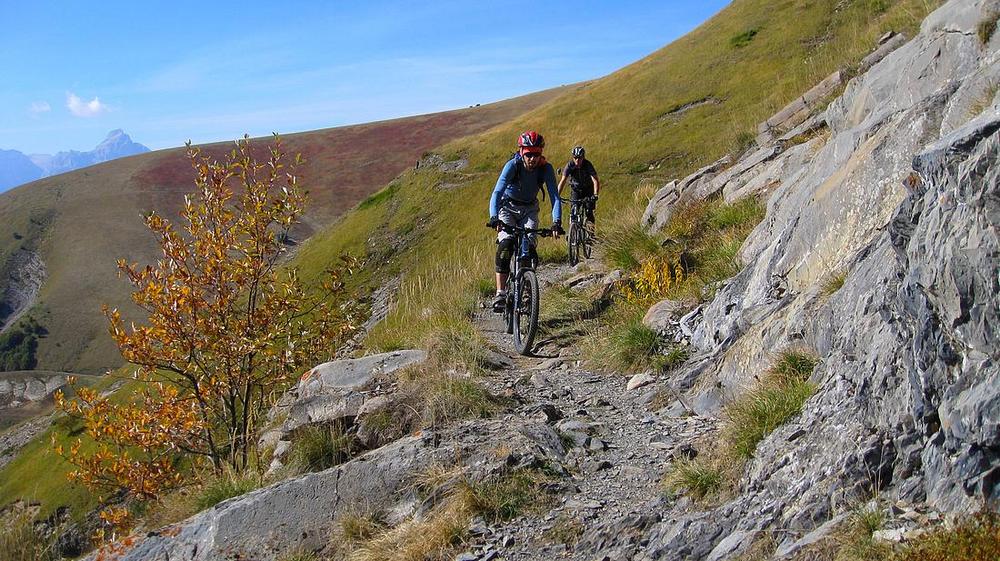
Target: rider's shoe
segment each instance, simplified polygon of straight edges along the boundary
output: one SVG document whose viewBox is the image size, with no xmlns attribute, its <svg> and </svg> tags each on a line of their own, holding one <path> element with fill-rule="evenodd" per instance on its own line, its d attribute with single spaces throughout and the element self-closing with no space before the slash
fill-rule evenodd
<svg viewBox="0 0 1000 561">
<path fill-rule="evenodd" d="M 506 305 L 506 300 L 507 296 L 506 292 L 498 292 L 494 298 L 492 304 L 492 306 L 494 313 L 502 313 Z"/>
</svg>

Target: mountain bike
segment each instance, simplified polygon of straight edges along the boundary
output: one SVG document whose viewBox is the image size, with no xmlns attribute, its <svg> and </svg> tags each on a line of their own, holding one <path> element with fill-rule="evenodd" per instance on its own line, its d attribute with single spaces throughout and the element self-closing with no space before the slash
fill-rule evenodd
<svg viewBox="0 0 1000 561">
<path fill-rule="evenodd" d="M 586 227 L 586 203 L 592 201 L 593 197 L 560 199 L 571 204 L 570 221 L 567 239 L 570 266 L 575 266 L 580 260 L 582 254 L 587 260 L 592 256 L 593 235 Z"/>
<path fill-rule="evenodd" d="M 513 335 L 514 345 L 518 353 L 525 356 L 529 355 L 537 332 L 539 311 L 539 282 L 534 269 L 537 265 L 537 255 L 532 251 L 527 264 L 518 258 L 525 235 L 534 234 L 543 237 L 552 236 L 550 229 L 530 229 L 506 224 L 501 222 L 499 227 L 514 237 L 514 251 L 511 258 L 511 270 L 507 285 L 507 296 L 503 313 L 503 317 L 506 327 L 506 333 Z"/>
</svg>

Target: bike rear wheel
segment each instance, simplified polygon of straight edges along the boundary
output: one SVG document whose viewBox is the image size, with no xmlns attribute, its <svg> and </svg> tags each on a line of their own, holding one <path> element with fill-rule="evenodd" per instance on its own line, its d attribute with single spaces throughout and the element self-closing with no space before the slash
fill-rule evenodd
<svg viewBox="0 0 1000 561">
<path fill-rule="evenodd" d="M 514 341 L 516 350 L 522 355 L 529 356 L 532 348 L 537 331 L 539 310 L 539 290 L 537 277 L 534 271 L 527 270 L 522 273 L 521 278 L 515 288 L 515 297 L 513 315 Z"/>
<path fill-rule="evenodd" d="M 590 232 L 585 228 L 585 227 L 581 228 L 582 232 L 580 237 L 582 252 L 583 256 L 587 259 L 590 259 L 592 255 L 593 238 Z"/>
</svg>

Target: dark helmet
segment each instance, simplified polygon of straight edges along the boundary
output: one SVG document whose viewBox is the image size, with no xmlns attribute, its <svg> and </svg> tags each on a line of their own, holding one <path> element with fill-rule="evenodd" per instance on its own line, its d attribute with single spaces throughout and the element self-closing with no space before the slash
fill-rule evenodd
<svg viewBox="0 0 1000 561">
<path fill-rule="evenodd" d="M 577 158 L 583 158 L 585 155 L 585 151 L 584 147 L 580 146 L 575 146 L 572 150 L 572 157 Z"/>
<path fill-rule="evenodd" d="M 526 149 L 533 152 L 540 152 L 545 145 L 545 142 L 543 136 L 532 130 L 528 130 L 520 135 L 518 141 L 518 147 L 523 150 Z"/>
</svg>

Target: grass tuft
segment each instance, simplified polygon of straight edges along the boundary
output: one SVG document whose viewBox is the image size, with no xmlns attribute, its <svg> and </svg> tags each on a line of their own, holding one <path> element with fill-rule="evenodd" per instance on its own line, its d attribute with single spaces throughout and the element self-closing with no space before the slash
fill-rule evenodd
<svg viewBox="0 0 1000 561">
<path fill-rule="evenodd" d="M 664 371 L 668 371 L 679 366 L 685 362 L 689 356 L 689 351 L 687 347 L 671 346 L 666 352 L 656 355 L 653 359 L 654 366 L 659 370 Z"/>
<path fill-rule="evenodd" d="M 983 45 L 988 44 L 996 30 L 998 19 L 1000 16 L 997 12 L 992 12 L 980 21 L 977 27 L 977 35 Z"/>
<path fill-rule="evenodd" d="M 593 336 L 589 336 L 585 341 L 585 352 L 594 364 L 629 373 L 657 365 L 657 354 L 660 344 L 660 339 L 657 333 L 643 324 L 639 317 L 633 316 L 631 320 L 623 321 L 613 318 L 607 331 L 598 330 Z"/>
<path fill-rule="evenodd" d="M 702 456 L 691 459 L 683 459 L 673 462 L 664 480 L 663 485 L 667 491 L 676 494 L 688 494 L 694 498 L 700 500 L 711 498 L 721 491 L 725 480 L 725 474 L 718 462 L 713 462 Z"/>
<path fill-rule="evenodd" d="M 891 556 L 892 561 L 984 561 L 1000 559 L 1000 514 L 987 511 L 961 519 L 952 527 L 940 527 L 904 545 Z"/>
<path fill-rule="evenodd" d="M 877 541 L 874 537 L 874 533 L 884 528 L 886 520 L 884 511 L 876 504 L 860 508 L 851 513 L 846 528 L 838 538 L 839 546 L 835 557 L 836 561 L 867 561 L 886 560 L 893 550 L 888 544 Z"/>
<path fill-rule="evenodd" d="M 807 380 L 817 362 L 815 357 L 803 351 L 786 351 L 780 354 L 773 367 L 765 373 L 755 386 L 725 407 L 724 414 L 726 419 L 723 428 L 723 439 L 731 456 L 744 461 L 752 458 L 759 443 L 775 429 L 800 412 L 804 402 L 815 392 L 815 386 Z"/>
<path fill-rule="evenodd" d="M 406 369 L 401 376 L 403 383 L 401 388 L 402 402 L 396 406 L 400 411 L 396 418 L 409 418 L 409 429 L 415 429 L 425 426 L 437 426 L 460 419 L 489 417 L 504 406 L 503 400 L 492 394 L 472 378 L 430 366 L 422 365 Z"/>
<path fill-rule="evenodd" d="M 541 474 L 527 470 L 517 470 L 480 482 L 460 481 L 450 493 L 421 518 L 408 521 L 394 528 L 385 530 L 363 542 L 346 557 L 350 561 L 419 561 L 448 559 L 465 540 L 472 518 L 477 515 L 494 522 L 509 520 L 535 505 L 540 505 L 541 485 L 545 480 Z M 453 469 L 447 469 L 434 473 L 432 484 L 439 485 L 453 478 L 460 471 Z"/>
<path fill-rule="evenodd" d="M 289 464 L 297 473 L 304 473 L 321 471 L 340 464 L 350 459 L 356 450 L 353 437 L 344 433 L 340 425 L 308 425 L 296 434 L 289 455 L 290 459 Z"/>
<path fill-rule="evenodd" d="M 551 528 L 545 531 L 543 535 L 547 542 L 561 544 L 570 547 L 574 547 L 584 533 L 586 528 L 581 521 L 564 513 L 556 519 Z"/>
<path fill-rule="evenodd" d="M 459 487 L 458 493 L 471 512 L 482 517 L 489 522 L 496 523 L 512 519 L 530 507 L 539 507 L 539 488 L 544 479 L 540 473 L 522 469 L 497 477 L 478 482 L 463 482 Z"/>
<path fill-rule="evenodd" d="M 20 508 L 16 506 L 0 517 L 0 559 L 7 561 L 53 561 L 59 558 L 55 550 L 53 535 L 44 531 L 43 525 L 36 523 L 32 514 L 28 509 Z"/>
<path fill-rule="evenodd" d="M 228 472 L 212 477 L 203 484 L 195 496 L 194 502 L 197 512 L 203 511 L 231 498 L 243 495 L 259 488 L 263 485 L 263 479 L 261 475 L 254 472 L 238 473 Z"/>
<path fill-rule="evenodd" d="M 847 275 L 846 271 L 839 271 L 841 272 L 831 273 L 823 282 L 820 289 L 820 294 L 824 297 L 829 297 L 841 289 L 846 281 Z"/>
<path fill-rule="evenodd" d="M 338 521 L 339 537 L 349 542 L 361 542 L 372 539 L 385 529 L 385 524 L 375 512 L 363 512 L 359 511 L 347 513 L 339 517 Z"/>
<path fill-rule="evenodd" d="M 970 105 L 968 112 L 968 116 L 970 119 L 975 117 L 982 113 L 992 105 L 993 101 L 1000 89 L 1000 82 L 991 79 L 985 86 L 981 93 Z"/>
</svg>

